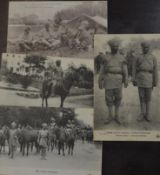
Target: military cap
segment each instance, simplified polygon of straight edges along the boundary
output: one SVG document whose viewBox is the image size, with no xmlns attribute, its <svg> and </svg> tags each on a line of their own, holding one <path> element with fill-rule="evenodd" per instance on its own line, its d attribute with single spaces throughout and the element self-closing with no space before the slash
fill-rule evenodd
<svg viewBox="0 0 160 175">
<path fill-rule="evenodd" d="M 141 42 L 141 44 L 142 47 L 148 47 L 146 48 L 150 47 L 150 46 L 149 42 L 145 41 Z"/>
<path fill-rule="evenodd" d="M 115 46 L 119 46 L 121 42 L 120 39 L 116 38 L 110 40 L 109 39 L 108 44 L 110 47 Z"/>
<path fill-rule="evenodd" d="M 56 60 L 56 65 L 59 64 L 57 65 L 61 64 L 61 60 Z"/>
<path fill-rule="evenodd" d="M 13 122 L 10 124 L 12 125 L 10 126 L 15 128 L 16 127 L 16 123 L 14 122 Z"/>
<path fill-rule="evenodd" d="M 25 27 L 24 31 L 25 30 L 26 31 L 30 31 L 31 29 L 29 26 Z"/>
<path fill-rule="evenodd" d="M 45 128 L 47 128 L 47 124 L 46 123 L 42 123 L 42 127 Z"/>
<path fill-rule="evenodd" d="M 51 121 L 55 121 L 55 118 L 53 117 L 51 117 Z"/>
</svg>

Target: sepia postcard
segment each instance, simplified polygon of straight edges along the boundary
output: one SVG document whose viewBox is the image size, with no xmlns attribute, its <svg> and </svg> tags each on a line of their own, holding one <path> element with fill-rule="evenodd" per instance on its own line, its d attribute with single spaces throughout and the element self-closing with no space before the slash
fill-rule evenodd
<svg viewBox="0 0 160 175">
<path fill-rule="evenodd" d="M 22 54 L 12 54 L 4 53 L 3 55 L 0 73 L 0 90 L 1 98 L 0 105 L 23 106 L 51 107 L 55 107 L 88 108 L 93 107 L 93 90 L 94 66 L 93 59 L 71 58 L 43 56 L 35 54 L 28 55 Z"/>
<path fill-rule="evenodd" d="M 101 175 L 102 153 L 102 147 L 101 143 L 93 142 L 93 109 L 87 109 L 81 108 L 77 109 L 71 108 L 52 108 L 30 107 L 6 106 L 0 106 L 0 170 L 1 174 L 10 175 L 18 175 L 16 174 L 27 175 L 55 174 L 64 175 Z"/>
<path fill-rule="evenodd" d="M 23 2 L 18 1 L 16 2 L 9 2 L 9 19 L 8 26 L 7 53 L 39 53 L 44 55 L 68 57 L 93 58 L 93 52 L 94 34 L 103 34 L 107 33 L 107 1 L 55 1 L 35 2 L 31 1 Z"/>
<path fill-rule="evenodd" d="M 160 121 L 159 117 L 160 109 L 159 111 L 160 100 L 159 96 L 160 86 L 160 82 L 158 78 L 160 73 L 160 35 L 156 34 L 140 35 L 133 34 L 127 35 L 104 35 L 95 35 L 95 47 L 94 56 L 95 60 L 94 85 L 94 116 L 95 114 L 94 123 L 94 140 L 133 141 L 160 141 Z"/>
</svg>

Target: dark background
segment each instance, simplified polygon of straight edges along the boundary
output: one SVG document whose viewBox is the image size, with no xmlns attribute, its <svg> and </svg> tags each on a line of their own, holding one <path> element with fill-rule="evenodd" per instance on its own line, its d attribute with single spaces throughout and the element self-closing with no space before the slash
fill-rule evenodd
<svg viewBox="0 0 160 175">
<path fill-rule="evenodd" d="M 102 174 L 105 175 L 159 175 L 160 155 L 160 144 L 155 142 L 104 142 L 103 149 L 103 165 L 102 170 L 103 168 Z M 127 33 L 160 33 L 160 2 L 152 0 L 109 0 L 108 7 L 109 5 L 108 12 L 108 25 L 109 33 L 120 33 L 118 34 Z M 8 0 L 0 0 L 0 53 L 6 52 L 7 25 L 8 11 Z"/>
</svg>

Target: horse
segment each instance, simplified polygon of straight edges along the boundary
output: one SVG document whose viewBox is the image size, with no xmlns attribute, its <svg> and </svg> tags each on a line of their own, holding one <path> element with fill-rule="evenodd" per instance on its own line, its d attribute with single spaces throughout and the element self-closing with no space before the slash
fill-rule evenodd
<svg viewBox="0 0 160 175">
<path fill-rule="evenodd" d="M 66 133 L 64 128 L 62 126 L 61 128 L 57 128 L 56 132 L 56 136 L 58 145 L 58 155 L 61 155 L 61 149 L 62 151 L 63 156 L 65 156 L 65 149 L 66 137 Z"/>
<path fill-rule="evenodd" d="M 3 148 L 3 152 L 5 152 L 5 141 L 6 139 L 4 134 L 1 130 L 0 135 L 0 154 Z"/>
<path fill-rule="evenodd" d="M 38 154 L 39 150 L 38 137 L 38 131 L 36 130 L 24 128 L 19 132 L 18 139 L 18 140 L 20 144 L 21 149 L 19 150 L 21 151 L 23 156 L 25 155 L 25 149 L 27 146 L 27 151 L 26 155 L 28 156 L 29 154 L 29 149 L 31 144 L 31 152 L 33 151 L 33 147 L 35 144 L 35 146 Z"/>
<path fill-rule="evenodd" d="M 44 105 L 44 100 L 47 108 L 48 106 L 48 98 L 51 96 L 52 92 L 52 88 L 53 84 L 52 83 L 51 84 L 49 80 L 45 80 L 44 82 L 43 80 L 42 87 L 42 91 L 41 95 L 42 99 L 42 108 Z"/>
<path fill-rule="evenodd" d="M 93 131 L 92 130 L 88 130 L 86 135 L 86 139 L 88 143 L 92 143 L 93 141 Z"/>
<path fill-rule="evenodd" d="M 77 82 L 78 77 L 77 70 L 74 70 L 67 72 L 64 77 L 61 83 L 58 83 L 53 87 L 53 83 L 49 82 L 49 79 L 48 81 L 44 81 L 42 84 L 42 96 L 41 94 L 42 100 L 42 108 L 44 105 L 44 99 L 46 103 L 46 107 L 48 107 L 48 99 L 52 94 L 53 89 L 54 89 L 54 94 L 58 96 L 60 96 L 61 100 L 60 107 L 61 109 L 64 105 L 64 101 L 70 92 L 70 90 L 74 84 L 75 82 L 76 80 Z"/>
<path fill-rule="evenodd" d="M 47 142 L 48 146 L 48 151 L 49 151 L 51 147 L 51 151 L 53 151 L 53 149 L 57 147 L 56 133 L 56 128 L 51 128 L 51 126 L 48 130 L 48 144 Z"/>
<path fill-rule="evenodd" d="M 6 126 L 5 125 L 2 129 L 2 131 L 0 133 L 0 152 L 1 152 L 3 148 L 3 152 L 5 152 L 5 148 L 6 140 L 9 145 L 9 128 Z"/>
<path fill-rule="evenodd" d="M 68 155 L 73 155 L 74 146 L 76 137 L 75 129 L 70 129 L 68 130 L 66 136 L 67 134 L 67 143 L 68 151 Z"/>
</svg>

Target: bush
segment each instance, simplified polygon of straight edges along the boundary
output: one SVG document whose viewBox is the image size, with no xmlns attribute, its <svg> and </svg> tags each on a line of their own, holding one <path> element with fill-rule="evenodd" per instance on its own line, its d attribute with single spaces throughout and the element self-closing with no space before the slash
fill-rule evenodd
<svg viewBox="0 0 160 175">
<path fill-rule="evenodd" d="M 26 89 L 27 89 L 30 84 L 31 86 L 32 81 L 31 77 L 27 76 L 23 76 L 20 78 L 20 82 L 23 88 Z"/>
<path fill-rule="evenodd" d="M 19 82 L 19 75 L 15 74 L 7 74 L 6 79 L 9 83 L 18 84 Z"/>
</svg>

